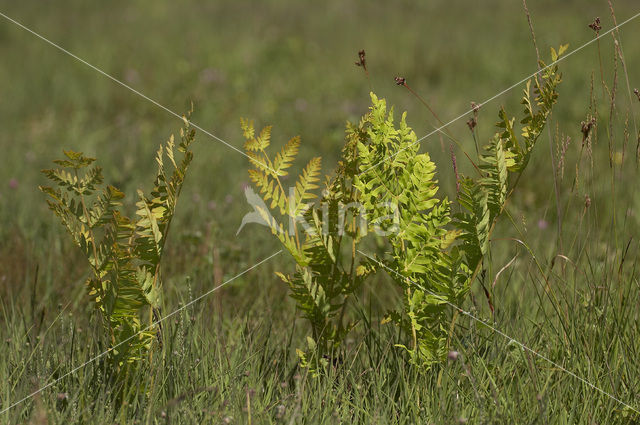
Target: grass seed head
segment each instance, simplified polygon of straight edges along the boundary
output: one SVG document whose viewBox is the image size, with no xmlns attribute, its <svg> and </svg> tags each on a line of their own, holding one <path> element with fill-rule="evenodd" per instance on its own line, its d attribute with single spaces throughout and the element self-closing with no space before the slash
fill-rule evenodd
<svg viewBox="0 0 640 425">
<path fill-rule="evenodd" d="M 359 60 L 355 62 L 356 67 L 357 66 L 362 66 L 365 71 L 367 70 L 366 63 L 366 58 L 365 56 L 366 54 L 364 49 L 363 49 L 358 52 L 358 56 Z"/>
<path fill-rule="evenodd" d="M 596 17 L 592 23 L 588 25 L 596 34 L 597 35 L 599 35 L 599 31 L 602 29 L 601 22 L 599 17 Z"/>
</svg>

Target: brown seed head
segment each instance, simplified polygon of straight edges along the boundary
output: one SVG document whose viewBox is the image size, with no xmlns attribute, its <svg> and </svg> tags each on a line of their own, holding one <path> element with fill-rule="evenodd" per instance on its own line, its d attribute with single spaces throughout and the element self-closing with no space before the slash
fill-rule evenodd
<svg viewBox="0 0 640 425">
<path fill-rule="evenodd" d="M 595 117 L 588 117 L 587 121 L 582 121 L 581 124 L 581 131 L 583 135 L 583 143 L 589 136 L 591 129 L 595 126 L 596 122 L 596 121 Z"/>
<path fill-rule="evenodd" d="M 586 195 L 585 196 L 585 208 L 589 208 L 591 204 L 591 200 L 588 194 Z"/>
<path fill-rule="evenodd" d="M 634 93 L 637 97 L 640 102 L 640 91 L 636 88 L 635 87 L 633 91 Z"/>
<path fill-rule="evenodd" d="M 396 84 L 400 86 L 402 85 L 406 85 L 406 81 L 405 78 L 396 76 L 394 79 L 395 79 Z"/>
<path fill-rule="evenodd" d="M 476 117 L 471 117 L 466 123 L 471 131 L 473 131 L 477 124 L 477 120 Z"/>
<path fill-rule="evenodd" d="M 359 60 L 356 62 L 355 63 L 356 66 L 360 66 L 367 70 L 366 65 L 365 50 L 363 49 L 358 52 L 358 54 Z"/>
<path fill-rule="evenodd" d="M 601 22 L 599 17 L 596 17 L 592 23 L 588 25 L 592 30 L 596 32 L 597 36 L 598 35 L 600 30 L 602 29 Z"/>
</svg>

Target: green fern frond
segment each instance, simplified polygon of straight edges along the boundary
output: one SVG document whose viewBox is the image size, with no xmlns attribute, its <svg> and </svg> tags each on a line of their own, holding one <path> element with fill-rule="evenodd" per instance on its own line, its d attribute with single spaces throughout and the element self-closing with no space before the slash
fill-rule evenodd
<svg viewBox="0 0 640 425">
<path fill-rule="evenodd" d="M 475 270 L 488 248 L 488 240 L 490 228 L 490 214 L 488 202 L 489 196 L 487 192 L 481 185 L 469 178 L 465 178 L 461 180 L 461 189 L 458 196 L 458 203 L 467 211 L 464 213 L 456 214 L 454 223 L 457 229 L 462 231 L 460 238 L 463 242 L 461 249 L 466 258 L 466 265 L 471 270 Z"/>
<path fill-rule="evenodd" d="M 67 159 L 61 160 L 54 160 L 53 162 L 59 166 L 63 168 L 79 169 L 84 168 L 92 164 L 97 159 L 93 158 L 84 156 L 84 154 L 80 152 L 76 152 L 71 150 L 63 150 L 63 153 Z"/>
</svg>

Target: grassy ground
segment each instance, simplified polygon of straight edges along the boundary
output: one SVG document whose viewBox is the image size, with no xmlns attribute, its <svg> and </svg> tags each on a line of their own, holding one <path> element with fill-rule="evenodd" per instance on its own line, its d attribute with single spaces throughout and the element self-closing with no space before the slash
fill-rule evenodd
<svg viewBox="0 0 640 425">
<path fill-rule="evenodd" d="M 349 312 L 361 322 L 344 346 L 343 361 L 315 380 L 297 367 L 295 349 L 303 343 L 307 328 L 273 271 L 291 269 L 294 263 L 282 254 L 172 317 L 165 323 L 166 344 L 154 363 L 135 377 L 128 404 L 116 402 L 102 361 L 93 362 L 1 415 L 0 423 L 417 423 L 638 423 L 640 404 L 638 238 L 640 222 L 636 153 L 640 104 L 631 90 L 640 85 L 640 52 L 634 43 L 640 30 L 640 18 L 624 26 L 617 35 L 625 61 L 616 60 L 610 35 L 561 62 L 564 79 L 550 132 L 541 138 L 529 168 L 493 239 L 485 279 L 496 311 L 492 315 L 480 285 L 475 286 L 465 308 L 557 364 L 553 365 L 467 317 L 458 320 L 451 345 L 460 355 L 424 375 L 407 365 L 405 355 L 393 345 L 404 337 L 380 322 L 384 307 L 398 296 L 382 274 L 358 296 L 372 304 L 371 310 Z M 283 141 L 299 133 L 303 141 L 303 159 L 322 154 L 326 173 L 333 169 L 343 141 L 345 120 L 355 120 L 366 111 L 370 89 L 405 111 L 419 136 L 431 131 L 434 120 L 416 98 L 392 81 L 399 74 L 447 121 L 535 71 L 536 56 L 522 3 L 492 0 L 477 4 L 464 1 L 403 2 L 374 5 L 363 1 L 305 4 L 294 1 L 185 3 L 112 2 L 99 5 L 70 0 L 59 2 L 4 2 L 1 11 L 180 114 L 194 101 L 194 122 L 241 149 L 240 116 L 274 125 L 274 139 Z M 181 124 L 171 115 L 0 17 L 0 145 L 4 162 L 0 175 L 0 411 L 103 351 L 108 346 L 82 287 L 88 268 L 48 209 L 37 186 L 45 182 L 40 172 L 69 147 L 97 157 L 108 178 L 130 194 L 152 182 L 156 146 Z M 280 249 L 266 229 L 253 225 L 234 235 L 244 213 L 250 210 L 241 192 L 248 179 L 246 158 L 201 133 L 164 263 L 167 311 L 173 311 Z M 600 15 L 604 32 L 613 25 L 607 2 L 537 0 L 529 4 L 540 54 L 548 60 L 548 47 L 570 42 L 570 50 L 594 38 L 587 24 Z M 521 86 L 481 108 L 478 133 L 484 141 L 493 133 L 499 105 L 518 113 Z M 451 195 L 455 190 L 448 143 L 435 135 L 421 142 L 438 163 L 441 185 Z M 470 153 L 474 143 L 463 118 L 449 128 Z M 618 23 L 640 11 L 634 0 L 614 1 Z M 590 114 L 598 116 L 590 143 L 582 143 L 581 123 Z M 353 63 L 360 48 L 366 48 L 370 80 Z M 572 139 L 563 155 L 561 140 Z M 613 107 L 608 93 L 615 88 Z"/>
</svg>

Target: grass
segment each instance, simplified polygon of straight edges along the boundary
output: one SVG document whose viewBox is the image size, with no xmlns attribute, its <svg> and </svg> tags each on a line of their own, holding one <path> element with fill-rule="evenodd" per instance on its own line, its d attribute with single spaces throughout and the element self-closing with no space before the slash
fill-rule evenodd
<svg viewBox="0 0 640 425">
<path fill-rule="evenodd" d="M 447 121 L 537 69 L 526 17 L 519 2 L 440 2 L 373 5 L 360 1 L 305 5 L 289 1 L 168 4 L 117 1 L 105 6 L 70 0 L 54 4 L 11 3 L 0 10 L 179 113 L 192 98 L 197 109 L 193 121 L 240 148 L 239 116 L 274 124 L 276 139 L 302 134 L 305 158 L 320 154 L 329 173 L 341 147 L 345 119 L 354 120 L 365 111 L 370 87 L 400 110 L 408 110 L 408 121 L 420 136 L 430 131 L 430 114 L 416 98 L 392 81 L 399 74 Z M 459 316 L 451 345 L 459 356 L 421 376 L 393 345 L 402 338 L 380 322 L 382 309 L 398 295 L 383 275 L 358 296 L 372 303 L 371 311 L 351 311 L 362 322 L 344 347 L 343 360 L 317 380 L 296 366 L 295 348 L 302 345 L 306 330 L 273 270 L 291 269 L 292 261 L 282 254 L 165 321 L 167 342 L 149 370 L 140 370 L 124 392 L 137 395 L 127 404 L 114 402 L 108 373 L 98 359 L 0 416 L 0 423 L 434 423 L 638 423 L 640 417 L 632 410 L 472 320 Z M 493 241 L 484 281 L 496 310 L 492 315 L 480 284 L 475 286 L 466 309 L 566 369 L 636 409 L 640 408 L 638 239 L 639 226 L 636 159 L 638 100 L 626 88 L 639 86 L 640 51 L 633 45 L 640 21 L 632 21 L 619 31 L 628 75 L 615 59 L 610 35 L 561 63 L 564 79 L 551 133 L 540 141 L 518 195 L 512 199 Z M 180 123 L 163 111 L 0 18 L 0 89 L 1 145 L 4 164 L 0 176 L 0 410 L 105 350 L 98 319 L 84 298 L 85 263 L 49 212 L 36 186 L 45 182 L 39 172 L 66 147 L 98 157 L 107 177 L 130 193 L 153 175 L 153 151 Z M 194 161 L 170 240 L 164 266 L 168 313 L 252 266 L 279 249 L 266 230 L 254 225 L 234 236 L 247 207 L 241 191 L 246 181 L 246 159 L 200 133 Z M 548 47 L 569 42 L 574 49 L 594 37 L 587 24 L 600 15 L 605 31 L 612 26 L 607 2 L 542 0 L 528 4 L 541 54 L 546 57 Z M 440 182 L 451 195 L 455 190 L 448 143 L 434 136 L 422 142 L 438 164 Z M 515 113 L 519 97 L 518 88 L 480 110 L 478 140 L 491 136 L 500 103 Z M 474 142 L 462 119 L 448 128 L 470 153 Z M 589 144 L 582 145 L 581 121 L 598 110 L 598 121 Z M 637 12 L 634 1 L 614 2 L 618 23 Z M 366 49 L 371 82 L 353 64 L 361 47 Z M 564 134 L 572 138 L 564 156 L 557 144 Z M 563 177 L 552 168 L 551 151 L 556 166 L 563 155 Z M 608 93 L 616 80 L 617 95 L 612 109 Z M 466 167 L 461 152 L 456 151 L 459 167 Z"/>
</svg>

